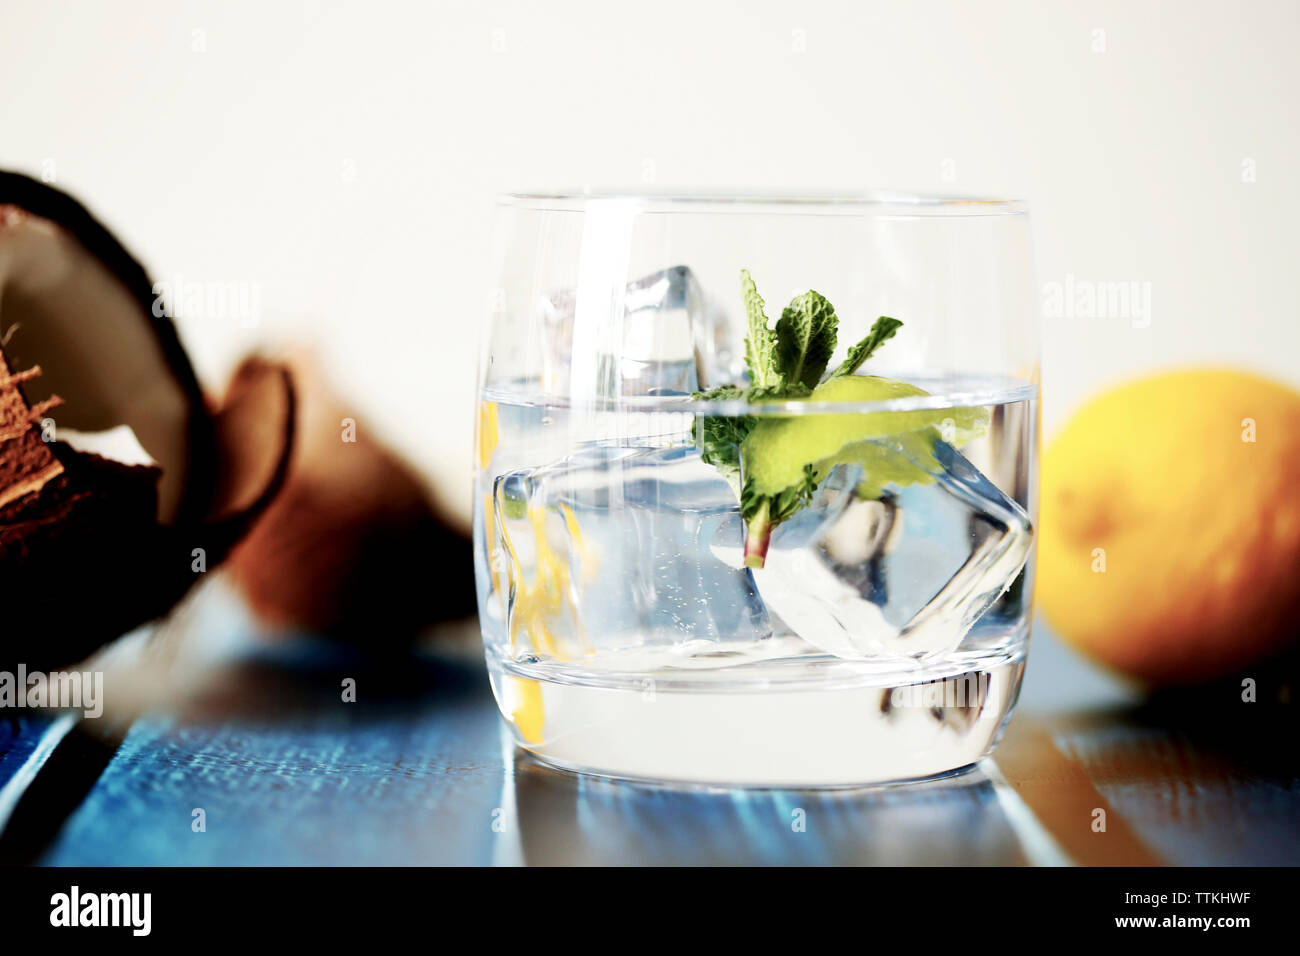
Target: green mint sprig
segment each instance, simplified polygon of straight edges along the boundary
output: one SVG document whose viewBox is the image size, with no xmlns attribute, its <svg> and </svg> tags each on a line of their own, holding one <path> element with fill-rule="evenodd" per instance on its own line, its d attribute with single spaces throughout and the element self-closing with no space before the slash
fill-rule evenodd
<svg viewBox="0 0 1300 956">
<path fill-rule="evenodd" d="M 832 305 L 824 296 L 812 290 L 793 298 L 771 329 L 764 303 L 748 270 L 741 270 L 741 288 L 748 324 L 745 355 L 750 386 L 724 385 L 692 396 L 699 401 L 743 400 L 751 404 L 777 400 L 808 398 L 821 382 L 838 340 L 838 318 Z M 813 463 L 804 464 L 801 479 L 774 494 L 757 492 L 752 481 L 743 479 L 741 445 L 760 420 L 754 415 L 739 416 L 698 416 L 695 437 L 703 461 L 712 465 L 727 479 L 738 496 L 746 529 L 745 562 L 747 567 L 763 568 L 772 530 L 808 505 L 818 485 Z M 851 375 L 903 324 L 897 320 L 881 316 L 867 336 L 849 350 L 847 357 L 825 380 Z"/>
<path fill-rule="evenodd" d="M 777 347 L 777 334 L 768 328 L 768 320 L 764 310 L 765 302 L 759 295 L 748 270 L 741 269 L 742 297 L 746 311 L 748 326 L 746 341 L 746 363 L 749 371 L 751 387 L 778 389 L 783 388 L 784 380 L 776 361 Z"/>
</svg>

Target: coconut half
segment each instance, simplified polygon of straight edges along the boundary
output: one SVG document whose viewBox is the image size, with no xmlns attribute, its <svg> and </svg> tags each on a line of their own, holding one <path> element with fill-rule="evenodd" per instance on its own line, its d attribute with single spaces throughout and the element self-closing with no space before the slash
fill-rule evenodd
<svg viewBox="0 0 1300 956">
<path fill-rule="evenodd" d="M 143 268 L 80 204 L 62 192 L 24 176 L 0 172 L 0 659 L 37 667 L 71 663 L 126 630 L 166 612 L 204 572 L 216 566 L 270 501 L 283 481 L 293 438 L 294 398 L 287 370 L 271 363 L 251 359 L 237 371 L 223 401 L 210 405 Z"/>
</svg>

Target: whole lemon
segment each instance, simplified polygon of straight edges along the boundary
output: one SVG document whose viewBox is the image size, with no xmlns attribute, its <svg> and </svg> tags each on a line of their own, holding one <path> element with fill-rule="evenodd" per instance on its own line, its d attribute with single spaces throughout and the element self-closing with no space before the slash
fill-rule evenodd
<svg viewBox="0 0 1300 956">
<path fill-rule="evenodd" d="M 1038 600 L 1055 630 L 1078 649 L 1102 663 L 1151 684 L 1188 684 L 1246 668 L 1300 632 L 1300 392 L 1256 375 L 1233 370 L 1193 369 L 1156 375 L 1108 391 L 1082 408 L 1048 447 L 1044 460 L 1040 524 Z"/>
</svg>

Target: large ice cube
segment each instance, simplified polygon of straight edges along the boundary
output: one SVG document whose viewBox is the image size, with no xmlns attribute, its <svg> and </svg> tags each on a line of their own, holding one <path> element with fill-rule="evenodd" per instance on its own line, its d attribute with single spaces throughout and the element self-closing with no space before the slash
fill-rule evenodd
<svg viewBox="0 0 1300 956">
<path fill-rule="evenodd" d="M 595 652 L 691 643 L 697 650 L 725 652 L 729 646 L 747 645 L 771 634 L 771 624 L 747 572 L 727 566 L 709 551 L 719 526 L 737 510 L 736 498 L 727 482 L 689 446 L 663 448 L 592 445 L 554 465 L 514 472 L 498 478 L 494 491 L 495 528 L 506 588 L 505 624 L 516 654 L 531 653 L 565 659 Z"/>
<path fill-rule="evenodd" d="M 837 465 L 822 481 L 810 505 L 773 531 L 764 569 L 743 568 L 743 527 L 734 489 L 688 445 L 655 448 L 596 443 L 550 466 L 507 473 L 496 480 L 493 497 L 496 567 L 504 627 L 514 654 L 569 659 L 610 651 L 671 647 L 683 650 L 683 659 L 708 653 L 720 664 L 727 654 L 752 655 L 755 641 L 793 633 L 814 648 L 846 659 L 927 658 L 956 649 L 977 619 L 1011 586 L 1027 558 L 1032 535 L 1026 512 L 991 483 L 951 446 L 935 437 L 932 459 L 920 464 L 934 480 L 878 489 L 858 464 Z M 902 454 L 902 447 L 883 440 L 882 454 Z"/>
<path fill-rule="evenodd" d="M 594 281 L 571 290 L 560 290 L 544 297 L 539 306 L 549 341 L 559 346 L 546 353 L 545 381 L 576 399 L 611 399 L 630 396 L 683 395 L 704 388 L 735 373 L 726 313 L 707 295 L 692 271 L 686 266 L 674 266 L 622 285 L 596 275 Z"/>
<path fill-rule="evenodd" d="M 1032 535 L 1027 513 L 936 434 L 933 444 L 934 461 L 914 462 L 935 480 L 873 491 L 860 465 L 840 464 L 822 481 L 810 506 L 773 531 L 764 568 L 752 572 L 764 604 L 792 631 L 821 650 L 846 658 L 905 656 L 921 659 L 955 650 L 977 619 L 1011 586 L 1028 556 Z M 742 565 L 743 526 L 737 514 L 719 528 L 711 549 L 731 567 Z M 884 440 L 882 455 L 908 455 L 912 445 Z"/>
</svg>

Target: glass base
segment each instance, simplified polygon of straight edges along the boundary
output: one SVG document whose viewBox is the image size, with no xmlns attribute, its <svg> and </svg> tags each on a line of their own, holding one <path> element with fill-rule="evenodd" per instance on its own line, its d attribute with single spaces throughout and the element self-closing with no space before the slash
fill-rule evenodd
<svg viewBox="0 0 1300 956">
<path fill-rule="evenodd" d="M 1012 652 L 959 652 L 923 666 L 844 661 L 826 657 L 772 660 L 736 668 L 606 673 L 543 662 L 488 661 L 493 690 L 517 745 L 551 766 L 576 772 L 654 783 L 781 788 L 873 786 L 926 779 L 968 768 L 992 750 L 1014 706 L 1024 671 L 1023 642 Z"/>
</svg>

